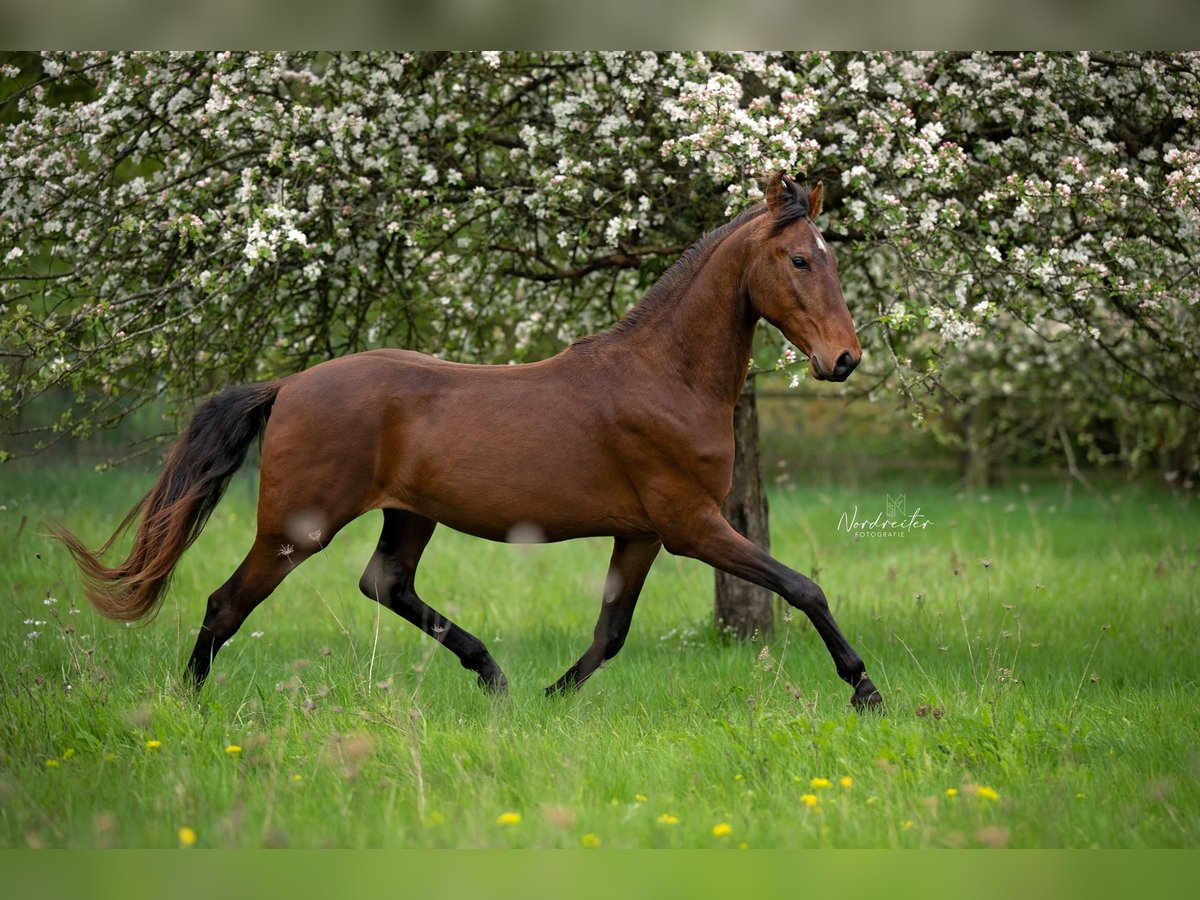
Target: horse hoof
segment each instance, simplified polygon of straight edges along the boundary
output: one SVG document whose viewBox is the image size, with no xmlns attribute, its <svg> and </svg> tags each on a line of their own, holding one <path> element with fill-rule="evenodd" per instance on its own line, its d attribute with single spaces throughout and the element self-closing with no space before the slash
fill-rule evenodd
<svg viewBox="0 0 1200 900">
<path fill-rule="evenodd" d="M 545 688 L 544 693 L 546 697 L 551 697 L 565 695 L 573 692 L 579 687 L 574 681 L 564 678 Z"/>
<path fill-rule="evenodd" d="M 883 712 L 883 699 L 880 693 L 872 687 L 869 689 L 855 692 L 850 701 L 853 708 L 860 713 L 869 712 Z"/>
<path fill-rule="evenodd" d="M 501 671 L 497 670 L 496 672 L 487 674 L 481 673 L 478 675 L 477 682 L 480 688 L 486 692 L 497 695 L 502 695 L 507 693 L 508 684 L 506 676 Z"/>
</svg>

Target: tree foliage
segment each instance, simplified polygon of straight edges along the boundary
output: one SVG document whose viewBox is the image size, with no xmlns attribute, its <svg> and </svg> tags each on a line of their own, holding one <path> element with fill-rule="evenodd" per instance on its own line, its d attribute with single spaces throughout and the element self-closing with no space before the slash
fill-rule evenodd
<svg viewBox="0 0 1200 900">
<path fill-rule="evenodd" d="M 368 346 L 408 346 L 456 359 L 497 362 L 538 357 L 619 317 L 691 241 L 758 196 L 764 173 L 781 168 L 827 182 L 825 235 L 837 244 L 845 293 L 862 332 L 868 359 L 847 390 L 896 389 L 944 438 L 1025 447 L 1067 441 L 1136 462 L 1148 452 L 1173 453 L 1194 468 L 1200 389 L 1200 284 L 1196 270 L 1200 153 L 1196 113 L 1200 60 L 1197 54 L 484 53 L 387 54 L 259 53 L 52 53 L 8 57 L 0 85 L 0 310 L 7 367 L 0 400 L 10 413 L 55 388 L 70 387 L 77 401 L 47 435 L 84 434 L 163 394 L 184 406 L 223 383 L 269 377 Z"/>
</svg>

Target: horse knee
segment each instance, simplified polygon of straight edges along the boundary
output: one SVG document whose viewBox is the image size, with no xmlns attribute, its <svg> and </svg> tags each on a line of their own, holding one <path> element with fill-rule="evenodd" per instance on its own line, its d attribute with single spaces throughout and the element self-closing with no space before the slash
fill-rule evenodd
<svg viewBox="0 0 1200 900">
<path fill-rule="evenodd" d="M 794 578 L 790 580 L 784 597 L 791 605 L 807 614 L 825 611 L 829 608 L 826 596 L 821 588 L 815 582 L 803 575 L 796 573 Z"/>
</svg>

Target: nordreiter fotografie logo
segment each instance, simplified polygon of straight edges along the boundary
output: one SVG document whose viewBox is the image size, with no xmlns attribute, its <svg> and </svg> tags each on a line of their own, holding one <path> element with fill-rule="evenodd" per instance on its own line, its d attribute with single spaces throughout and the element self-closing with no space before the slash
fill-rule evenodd
<svg viewBox="0 0 1200 900">
<path fill-rule="evenodd" d="M 910 513 L 908 512 L 906 495 L 902 493 L 894 495 L 885 494 L 885 502 L 882 508 L 877 511 L 863 512 L 856 503 L 852 512 L 842 512 L 837 523 L 837 530 L 862 538 L 871 537 L 905 537 L 913 531 L 922 531 L 931 525 L 932 521 L 923 515 L 919 505 Z"/>
</svg>

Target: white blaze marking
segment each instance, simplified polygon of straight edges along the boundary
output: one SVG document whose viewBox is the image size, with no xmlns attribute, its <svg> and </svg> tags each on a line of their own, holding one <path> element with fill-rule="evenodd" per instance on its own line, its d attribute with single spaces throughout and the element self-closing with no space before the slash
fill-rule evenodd
<svg viewBox="0 0 1200 900">
<path fill-rule="evenodd" d="M 814 226 L 810 224 L 811 229 L 812 228 L 818 249 L 823 253 L 827 251 L 827 247 L 823 239 L 818 230 Z"/>
</svg>

